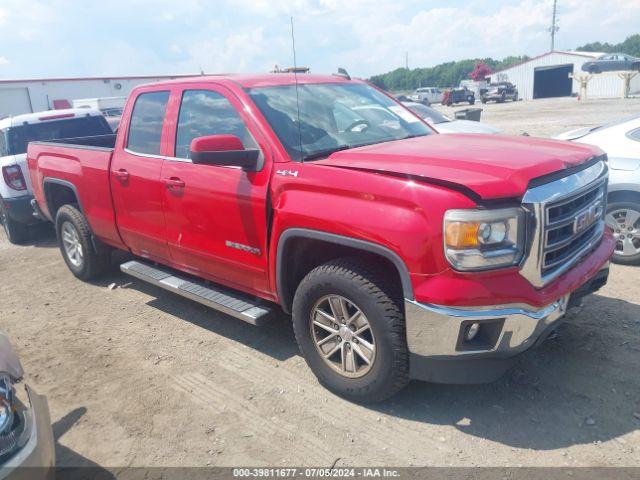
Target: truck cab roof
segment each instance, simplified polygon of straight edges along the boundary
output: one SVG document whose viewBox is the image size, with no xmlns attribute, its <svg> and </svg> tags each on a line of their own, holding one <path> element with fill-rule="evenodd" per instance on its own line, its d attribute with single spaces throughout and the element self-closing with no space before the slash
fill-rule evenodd
<svg viewBox="0 0 640 480">
<path fill-rule="evenodd" d="M 300 85 L 310 84 L 331 83 L 362 83 L 362 80 L 352 79 L 350 80 L 338 75 L 320 75 L 304 74 L 282 73 L 275 73 L 273 74 L 231 74 L 207 75 L 177 79 L 161 82 L 146 84 L 137 88 L 160 87 L 164 85 L 210 82 L 221 84 L 233 84 L 242 88 L 268 87 L 294 85 L 296 82 Z"/>
</svg>

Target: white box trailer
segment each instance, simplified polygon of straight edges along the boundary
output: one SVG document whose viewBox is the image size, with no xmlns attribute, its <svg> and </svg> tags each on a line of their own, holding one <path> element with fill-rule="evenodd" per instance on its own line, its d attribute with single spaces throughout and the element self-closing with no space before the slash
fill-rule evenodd
<svg viewBox="0 0 640 480">
<path fill-rule="evenodd" d="M 123 109 L 126 101 L 126 97 L 106 97 L 96 98 L 76 99 L 71 101 L 74 108 L 91 108 L 103 112 L 115 109 Z"/>
</svg>

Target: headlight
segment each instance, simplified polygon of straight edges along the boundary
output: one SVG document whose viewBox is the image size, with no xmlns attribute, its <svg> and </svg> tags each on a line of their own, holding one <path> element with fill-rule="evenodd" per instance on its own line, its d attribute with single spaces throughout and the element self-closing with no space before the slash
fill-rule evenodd
<svg viewBox="0 0 640 480">
<path fill-rule="evenodd" d="M 11 429 L 13 422 L 13 404 L 12 406 L 13 389 L 11 380 L 8 375 L 0 374 L 0 435 L 6 434 Z"/>
<path fill-rule="evenodd" d="M 33 430 L 34 419 L 32 411 L 29 407 L 30 401 L 28 394 L 25 389 L 25 398 L 21 398 L 20 392 L 16 392 L 11 378 L 8 374 L 0 372 L 0 464 L 4 463 L 7 458 L 21 448 L 28 442 Z"/>
<path fill-rule="evenodd" d="M 444 246 L 445 254 L 449 262 L 456 270 L 467 271 L 475 271 L 493 269 L 515 265 L 519 263 L 522 258 L 524 249 L 524 213 L 519 207 L 494 210 L 450 210 L 446 212 L 444 220 Z"/>
</svg>

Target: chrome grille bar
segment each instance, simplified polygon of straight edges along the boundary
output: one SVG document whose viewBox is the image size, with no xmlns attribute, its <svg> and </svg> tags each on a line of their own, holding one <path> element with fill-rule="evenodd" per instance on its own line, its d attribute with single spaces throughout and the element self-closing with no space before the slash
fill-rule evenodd
<svg viewBox="0 0 640 480">
<path fill-rule="evenodd" d="M 605 161 L 599 161 L 586 168 L 563 178 L 529 189 L 523 199 L 523 207 L 529 214 L 527 254 L 519 272 L 534 285 L 539 288 L 566 272 L 598 244 L 604 234 L 608 170 Z"/>
</svg>

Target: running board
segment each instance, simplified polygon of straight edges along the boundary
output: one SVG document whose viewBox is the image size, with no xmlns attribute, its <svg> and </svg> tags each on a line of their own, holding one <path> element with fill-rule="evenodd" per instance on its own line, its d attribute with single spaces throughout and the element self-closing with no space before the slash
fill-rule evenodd
<svg viewBox="0 0 640 480">
<path fill-rule="evenodd" d="M 222 287 L 206 286 L 202 283 L 178 277 L 168 270 L 136 261 L 129 261 L 120 266 L 122 272 L 146 282 L 192 300 L 199 303 L 257 326 L 263 325 L 272 315 L 273 309 L 247 296 Z"/>
</svg>

